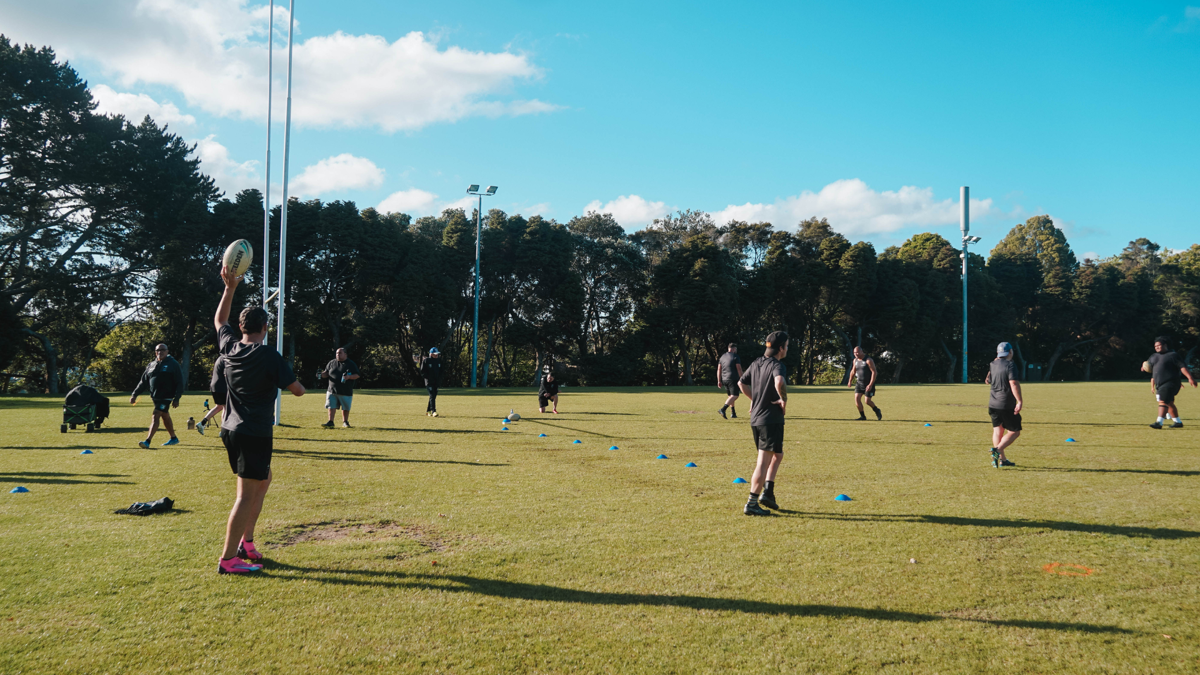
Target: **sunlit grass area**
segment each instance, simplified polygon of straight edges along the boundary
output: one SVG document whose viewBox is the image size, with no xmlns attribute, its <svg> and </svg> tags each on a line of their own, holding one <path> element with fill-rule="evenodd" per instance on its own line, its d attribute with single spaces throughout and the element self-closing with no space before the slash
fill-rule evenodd
<svg viewBox="0 0 1200 675">
<path fill-rule="evenodd" d="M 256 538 L 269 560 L 256 578 L 217 576 L 215 566 L 235 485 L 218 438 L 180 429 L 180 446 L 140 450 L 150 411 L 113 394 L 113 416 L 101 433 L 60 432 L 61 399 L 0 398 L 0 672 L 358 672 L 714 672 L 1185 672 L 1200 669 L 1200 526 L 1196 496 L 1200 473 L 1200 426 L 1187 418 L 1200 411 L 1200 394 L 1189 388 L 1180 397 L 1185 429 L 1151 431 L 1155 407 L 1145 384 L 1026 384 L 1026 433 L 1008 453 L 1016 468 L 991 468 L 985 387 L 977 385 L 879 387 L 884 421 L 857 422 L 850 389 L 819 387 L 793 389 L 777 498 L 783 511 L 768 519 L 741 515 L 754 458 L 746 404 L 728 422 L 715 414 L 724 396 L 713 389 L 564 389 L 558 416 L 538 414 L 533 390 L 443 391 L 437 419 L 424 416 L 424 391 L 358 391 L 350 429 L 324 429 L 323 396 L 284 399 L 285 425 L 276 431 L 275 476 Z M 117 508 L 166 496 L 176 500 L 175 513 L 141 518 L 112 514 Z M 203 412 L 199 393 L 174 412 L 178 426 Z M 501 419 L 512 409 L 525 416 L 504 431 Z"/>
</svg>

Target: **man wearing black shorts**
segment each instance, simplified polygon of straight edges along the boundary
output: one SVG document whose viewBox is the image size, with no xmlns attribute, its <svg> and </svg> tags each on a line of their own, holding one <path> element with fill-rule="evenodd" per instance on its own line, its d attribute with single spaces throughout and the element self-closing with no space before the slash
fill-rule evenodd
<svg viewBox="0 0 1200 675">
<path fill-rule="evenodd" d="M 241 279 L 224 266 L 221 273 L 225 288 L 214 318 L 223 367 L 218 375 L 227 391 L 226 410 L 220 435 L 226 449 L 231 469 L 237 476 L 237 497 L 228 519 L 224 548 L 218 568 L 220 574 L 242 574 L 261 570 L 262 566 L 251 563 L 264 557 L 256 549 L 253 541 L 255 526 L 272 479 L 271 466 L 275 401 L 279 389 L 286 389 L 299 397 L 306 391 L 296 379 L 291 367 L 275 349 L 265 344 L 268 316 L 263 308 L 255 306 L 244 309 L 240 316 L 240 334 L 228 324 L 234 292 Z"/>
<path fill-rule="evenodd" d="M 131 405 L 135 404 L 137 398 L 142 391 L 148 391 L 154 405 L 152 421 L 147 438 L 137 445 L 148 450 L 161 422 L 171 436 L 164 446 L 174 445 L 180 443 L 174 431 L 170 411 L 172 407 L 177 408 L 185 388 L 181 367 L 175 359 L 168 354 L 168 348 L 164 343 L 155 346 L 155 359 L 148 364 L 130 399 Z"/>
<path fill-rule="evenodd" d="M 428 358 L 421 359 L 419 371 L 424 380 L 429 396 L 427 404 L 427 416 L 438 417 L 436 405 L 442 365 L 440 358 L 440 353 L 436 346 L 429 350 Z"/>
<path fill-rule="evenodd" d="M 753 362 L 739 380 L 740 390 L 751 399 L 751 427 L 758 451 L 756 465 L 751 481 L 751 492 L 743 513 L 756 516 L 771 515 L 760 505 L 779 510 L 773 491 L 775 479 L 782 459 L 785 417 L 787 400 L 786 381 L 786 368 L 781 361 L 787 354 L 789 337 L 784 331 L 776 331 L 767 336 L 765 354 Z"/>
<path fill-rule="evenodd" d="M 1169 338 L 1160 337 L 1155 339 L 1155 353 L 1147 359 L 1152 376 L 1151 383 L 1151 390 L 1155 394 L 1158 405 L 1158 418 L 1150 427 L 1156 429 L 1163 429 L 1163 423 L 1168 417 L 1173 421 L 1172 428 L 1182 428 L 1183 424 L 1174 401 L 1182 386 L 1182 376 L 1186 376 L 1192 386 L 1196 387 L 1197 383 L 1179 355 L 1170 349 Z"/>
<path fill-rule="evenodd" d="M 724 389 L 727 395 L 724 405 L 718 411 L 721 416 L 726 419 L 726 409 L 730 410 L 730 417 L 737 418 L 736 411 L 734 407 L 736 400 L 740 394 L 738 381 L 742 375 L 743 371 L 737 351 L 737 345 L 731 342 L 727 347 L 727 352 L 720 357 L 717 368 L 718 382 L 718 387 Z"/>
<path fill-rule="evenodd" d="M 847 385 L 855 388 L 854 400 L 859 414 L 858 421 L 865 421 L 866 417 L 863 407 L 864 397 L 867 406 L 873 409 L 877 420 L 882 420 L 881 409 L 874 404 L 872 399 L 875 395 L 875 386 L 877 379 L 877 369 L 873 358 L 866 357 L 865 351 L 860 347 L 856 346 L 853 351 L 854 357 L 853 367 L 854 380 Z"/>
<path fill-rule="evenodd" d="M 997 347 L 997 357 L 990 365 L 989 373 L 984 382 L 990 385 L 990 395 L 988 407 L 993 427 L 993 445 L 991 451 L 993 467 L 1012 466 L 1016 465 L 1006 458 L 1005 451 L 1020 435 L 1022 428 L 1021 412 L 1023 408 L 1022 394 L 1016 367 L 1013 361 L 1013 350 L 1010 343 L 1002 342 Z"/>
<path fill-rule="evenodd" d="M 538 397 L 538 405 L 540 413 L 545 413 L 547 405 L 553 404 L 552 414 L 558 414 L 557 407 L 559 391 L 559 384 L 553 376 L 550 365 L 543 366 L 543 375 L 540 379 Z"/>
</svg>

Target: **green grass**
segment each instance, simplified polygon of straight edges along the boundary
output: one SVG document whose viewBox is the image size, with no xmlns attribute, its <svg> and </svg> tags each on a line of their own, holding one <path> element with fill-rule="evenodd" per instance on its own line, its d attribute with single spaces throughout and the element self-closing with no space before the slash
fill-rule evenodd
<svg viewBox="0 0 1200 675">
<path fill-rule="evenodd" d="M 1009 454 L 1018 468 L 992 469 L 982 385 L 880 387 L 884 421 L 856 422 L 848 389 L 804 387 L 791 393 L 785 460 L 775 490 L 784 512 L 768 520 L 740 513 L 754 458 L 744 403 L 736 422 L 718 418 L 718 389 L 564 389 L 559 417 L 537 415 L 532 390 L 443 391 L 438 420 L 424 417 L 424 391 L 360 391 L 350 429 L 321 429 L 323 395 L 285 399 L 285 426 L 276 432 L 275 477 L 256 537 L 270 560 L 258 578 L 219 577 L 214 571 L 235 486 L 218 438 L 181 430 L 181 446 L 139 450 L 150 409 L 115 394 L 109 430 L 59 434 L 60 400 L 0 398 L 0 672 L 712 672 L 1194 672 L 1200 665 L 1199 423 L 1180 430 L 1150 431 L 1154 407 L 1146 384 L 1027 384 L 1026 433 Z M 143 518 L 111 514 L 117 507 L 165 496 L 176 499 L 177 513 Z M 1053 562 L 1090 568 L 1090 576 L 1064 576 L 1043 571 Z M 186 397 L 175 420 L 200 415 L 201 394 Z M 1179 397 L 1186 416 L 1200 410 L 1200 397 L 1190 388 Z M 512 407 L 527 417 L 502 433 L 500 420 Z M 16 484 L 30 488 L 29 494 L 6 494 Z"/>
</svg>

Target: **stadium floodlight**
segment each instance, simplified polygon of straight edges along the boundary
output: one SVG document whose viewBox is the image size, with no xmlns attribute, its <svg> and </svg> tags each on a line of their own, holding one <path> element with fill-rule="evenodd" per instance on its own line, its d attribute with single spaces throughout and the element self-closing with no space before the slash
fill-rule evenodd
<svg viewBox="0 0 1200 675">
<path fill-rule="evenodd" d="M 476 254 L 474 284 L 474 313 L 472 347 L 472 368 L 470 378 L 470 387 L 475 389 L 477 376 L 477 357 L 480 287 L 481 216 L 482 212 L 482 196 L 494 196 L 499 187 L 490 185 L 485 192 L 479 192 L 480 184 L 471 184 L 468 188 L 467 193 L 478 197 L 476 240 Z"/>
<path fill-rule="evenodd" d="M 969 186 L 961 186 L 960 191 L 960 227 L 962 234 L 962 303 L 962 383 L 968 383 L 968 265 L 969 261 L 968 246 L 979 241 L 979 237 L 969 235 Z"/>
</svg>

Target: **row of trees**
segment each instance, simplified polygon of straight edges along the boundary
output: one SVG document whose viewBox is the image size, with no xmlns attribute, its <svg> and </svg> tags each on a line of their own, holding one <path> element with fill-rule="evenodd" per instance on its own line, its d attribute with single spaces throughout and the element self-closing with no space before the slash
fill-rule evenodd
<svg viewBox="0 0 1200 675">
<path fill-rule="evenodd" d="M 753 355 L 769 330 L 783 328 L 794 336 L 788 364 L 795 384 L 843 381 L 854 344 L 874 354 L 892 382 L 954 381 L 961 368 L 961 253 L 937 233 L 918 234 L 900 246 L 877 252 L 869 242 L 850 242 L 823 219 L 809 219 L 786 231 L 766 222 L 717 224 L 703 211 L 681 211 L 630 234 L 608 214 L 589 213 L 564 223 L 492 210 L 483 217 L 478 378 L 487 386 L 529 385 L 548 362 L 569 382 L 591 385 L 688 384 L 713 381 L 715 360 L 731 340 Z M 216 269 L 224 245 L 237 238 L 262 241 L 262 198 L 252 189 L 225 199 L 198 167 L 191 147 L 147 118 L 136 125 L 118 116 L 96 115 L 86 84 L 48 49 L 18 48 L 0 39 L 0 369 L 27 375 L 27 387 L 58 392 L 85 380 L 110 389 L 130 389 L 158 341 L 169 344 L 197 389 L 205 386 L 215 353 L 210 321 L 221 288 Z M 419 383 L 413 356 L 435 345 L 446 355 L 446 385 L 463 384 L 470 376 L 476 214 L 455 210 L 415 220 L 340 201 L 290 202 L 285 354 L 303 375 L 324 365 L 336 347 L 346 346 L 364 370 L 364 386 L 405 386 Z M 1142 238 L 1111 259 L 1079 262 L 1050 218 L 1040 215 L 1014 227 L 986 259 L 972 253 L 968 259 L 971 374 L 980 379 L 997 341 L 1012 340 L 1027 379 L 1131 378 L 1159 332 L 1175 335 L 1191 359 L 1200 340 L 1200 245 L 1169 254 Z M 237 303 L 252 304 L 261 299 L 261 268 L 255 266 L 240 288 Z M 276 251 L 261 252 L 273 268 L 279 269 Z"/>
</svg>

